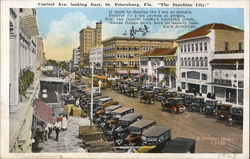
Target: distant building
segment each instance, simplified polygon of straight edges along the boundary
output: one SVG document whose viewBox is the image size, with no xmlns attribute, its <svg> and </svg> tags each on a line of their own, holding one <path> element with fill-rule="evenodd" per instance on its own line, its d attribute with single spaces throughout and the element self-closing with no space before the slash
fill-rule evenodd
<svg viewBox="0 0 250 159">
<path fill-rule="evenodd" d="M 144 38 L 138 38 L 118 37 L 113 37 L 102 41 L 102 42 L 104 50 L 103 51 L 103 66 L 106 73 L 111 75 L 113 76 L 117 75 L 121 76 L 125 78 L 128 77 L 129 74 L 133 76 L 139 73 L 139 55 L 145 52 L 155 48 L 172 48 L 173 46 L 173 40 L 171 39 L 166 39 Z"/>
<path fill-rule="evenodd" d="M 80 58 L 80 66 L 85 67 L 89 67 L 89 53 L 90 49 L 94 48 L 99 47 L 101 46 L 102 36 L 102 22 L 97 22 L 96 24 L 96 28 L 92 28 L 89 26 L 88 26 L 80 31 L 80 53 L 81 51 Z"/>
<path fill-rule="evenodd" d="M 166 85 L 165 86 L 170 88 L 174 88 L 175 90 L 176 82 L 176 73 L 175 69 L 176 63 L 176 53 L 177 47 L 172 47 L 174 48 L 156 48 L 146 52 L 140 55 L 140 72 L 147 75 L 149 81 L 153 83 L 154 82 L 155 84 L 157 80 L 157 82 L 159 86 L 163 86 L 159 84 L 159 83 L 164 81 Z"/>
<path fill-rule="evenodd" d="M 73 51 L 73 59 L 72 57 L 73 61 L 71 62 L 73 62 L 73 66 L 74 70 L 78 70 L 80 66 L 80 47 L 76 48 L 74 48 Z"/>
<path fill-rule="evenodd" d="M 213 24 L 208 24 L 201 27 L 185 34 L 177 38 L 178 48 L 178 74 L 178 86 L 180 90 L 191 92 L 199 93 L 205 96 L 209 96 L 213 93 L 217 99 L 224 101 L 228 101 L 229 95 L 231 99 L 236 97 L 236 91 L 242 92 L 241 95 L 243 94 L 243 88 L 237 88 L 232 85 L 232 82 L 236 79 L 238 79 L 240 83 L 243 83 L 243 59 L 244 55 L 243 47 L 244 31 L 224 24 L 212 23 Z M 240 63 L 238 74 L 238 77 L 235 70 L 236 60 Z M 232 103 L 237 103 L 233 101 L 236 101 L 231 100 Z"/>
</svg>

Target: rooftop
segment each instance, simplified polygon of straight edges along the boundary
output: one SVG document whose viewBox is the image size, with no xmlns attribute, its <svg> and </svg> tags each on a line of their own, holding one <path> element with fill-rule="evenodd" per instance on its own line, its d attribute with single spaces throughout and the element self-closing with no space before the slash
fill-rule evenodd
<svg viewBox="0 0 250 159">
<path fill-rule="evenodd" d="M 118 40 L 122 40 L 137 41 L 153 41 L 168 42 L 172 42 L 175 40 L 173 39 L 169 39 L 155 38 L 148 38 L 134 37 L 136 38 L 128 37 L 113 37 L 106 39 L 101 42 L 104 43 L 109 41 Z"/>
<path fill-rule="evenodd" d="M 218 30 L 223 30 L 240 31 L 244 31 L 237 28 L 221 23 L 212 23 L 210 24 L 204 25 L 196 29 L 185 34 L 178 37 L 177 40 L 181 40 L 188 39 L 196 37 L 204 36 L 210 33 L 211 31 L 209 30 L 213 29 Z"/>
<path fill-rule="evenodd" d="M 142 57 L 155 56 L 159 56 L 172 55 L 176 53 L 177 47 L 173 47 L 175 48 L 155 48 L 140 55 Z"/>
</svg>

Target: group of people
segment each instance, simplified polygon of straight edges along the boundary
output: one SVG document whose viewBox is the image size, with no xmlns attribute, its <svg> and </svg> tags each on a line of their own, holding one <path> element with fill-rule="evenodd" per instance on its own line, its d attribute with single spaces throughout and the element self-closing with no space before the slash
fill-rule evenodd
<svg viewBox="0 0 250 159">
<path fill-rule="evenodd" d="M 61 117 L 57 118 L 56 122 L 54 124 L 50 123 L 46 123 L 46 127 L 44 122 L 40 122 L 39 128 L 38 126 L 37 133 L 38 137 L 40 136 L 42 142 L 46 141 L 51 138 L 51 135 L 53 131 L 53 129 L 56 133 L 55 141 L 59 141 L 59 134 L 61 130 L 63 131 L 67 130 L 68 122 L 68 117 L 67 115 L 63 115 L 63 117 L 59 116 Z"/>
</svg>

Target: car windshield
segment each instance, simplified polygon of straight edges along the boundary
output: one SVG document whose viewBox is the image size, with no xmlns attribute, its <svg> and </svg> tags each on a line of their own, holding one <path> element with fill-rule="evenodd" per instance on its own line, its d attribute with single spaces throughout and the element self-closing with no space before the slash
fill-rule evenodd
<svg viewBox="0 0 250 159">
<path fill-rule="evenodd" d="M 219 105 L 218 110 L 229 110 L 231 108 L 227 106 L 220 106 Z"/>
<path fill-rule="evenodd" d="M 214 106 L 216 103 L 216 101 L 206 101 L 206 105 Z"/>
<path fill-rule="evenodd" d="M 241 109 L 233 109 L 233 113 L 236 114 L 243 114 L 243 110 Z"/>
</svg>

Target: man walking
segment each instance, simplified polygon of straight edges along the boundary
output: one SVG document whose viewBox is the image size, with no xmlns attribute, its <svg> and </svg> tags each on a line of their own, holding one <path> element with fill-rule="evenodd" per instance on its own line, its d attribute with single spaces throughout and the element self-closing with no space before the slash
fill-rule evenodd
<svg viewBox="0 0 250 159">
<path fill-rule="evenodd" d="M 48 139 L 49 139 L 53 129 L 53 125 L 51 123 L 47 123 L 46 130 L 47 132 L 48 130 Z"/>
<path fill-rule="evenodd" d="M 61 127 L 61 123 L 58 118 L 57 121 L 54 126 L 56 133 L 56 139 L 54 140 L 58 141 L 59 139 L 59 134 Z"/>
</svg>

